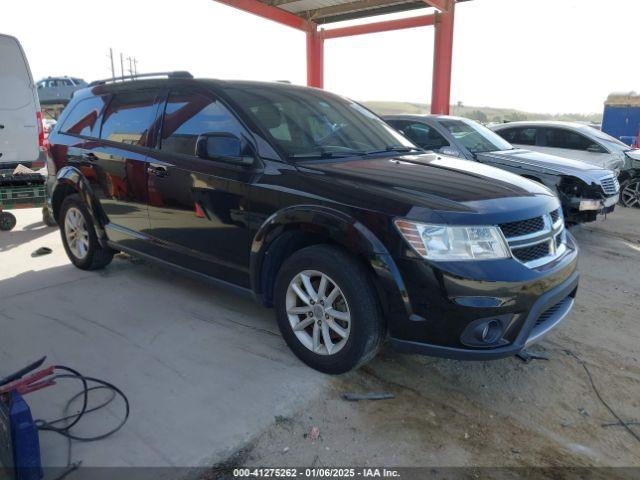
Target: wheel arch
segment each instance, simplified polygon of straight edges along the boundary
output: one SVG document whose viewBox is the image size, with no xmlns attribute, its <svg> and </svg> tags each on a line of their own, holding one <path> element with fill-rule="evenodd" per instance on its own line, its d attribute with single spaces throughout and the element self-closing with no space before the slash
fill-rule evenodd
<svg viewBox="0 0 640 480">
<path fill-rule="evenodd" d="M 89 182 L 84 176 L 79 169 L 70 166 L 66 166 L 59 171 L 56 177 L 56 180 L 51 192 L 50 201 L 51 210 L 56 221 L 60 226 L 60 209 L 65 198 L 73 194 L 78 194 L 84 202 L 92 218 L 98 239 L 102 245 L 106 240 L 106 234 L 104 228 L 106 222 L 106 218 L 92 189 Z"/>
<path fill-rule="evenodd" d="M 307 246 L 325 243 L 337 245 L 361 259 L 370 271 L 381 301 L 384 313 L 394 301 L 411 312 L 408 293 L 398 267 L 386 248 L 371 230 L 355 219 L 344 213 L 330 208 L 318 206 L 294 206 L 280 210 L 267 219 L 258 230 L 252 242 L 250 271 L 252 290 L 265 306 L 273 306 L 273 288 L 278 271 L 283 262 L 296 251 Z"/>
</svg>

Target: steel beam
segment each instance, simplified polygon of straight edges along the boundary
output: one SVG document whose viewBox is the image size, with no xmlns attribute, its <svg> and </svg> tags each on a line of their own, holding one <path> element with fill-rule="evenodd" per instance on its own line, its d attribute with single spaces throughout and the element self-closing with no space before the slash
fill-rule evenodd
<svg viewBox="0 0 640 480">
<path fill-rule="evenodd" d="M 452 1 L 447 12 L 438 13 L 435 25 L 435 37 L 432 92 L 431 113 L 449 115 L 450 105 L 451 79 L 452 67 L 454 23 L 455 2 Z"/>
<path fill-rule="evenodd" d="M 444 12 L 448 11 L 451 6 L 450 4 L 455 3 L 454 1 L 446 0 L 423 0 L 424 2 L 430 6 L 435 8 L 442 12 Z"/>
<path fill-rule="evenodd" d="M 316 28 L 311 28 L 307 33 L 306 41 L 307 59 L 307 85 L 312 87 L 323 88 L 324 74 L 324 39 L 321 34 Z"/>
<path fill-rule="evenodd" d="M 256 0 L 214 0 L 220 3 L 269 19 L 296 29 L 307 31 L 315 28 L 315 24 L 284 10 L 264 4 Z"/>
<path fill-rule="evenodd" d="M 324 39 L 338 38 L 357 35 L 384 32 L 409 28 L 421 27 L 425 26 L 434 25 L 436 21 L 435 15 L 426 15 L 393 20 L 352 26 L 327 30 L 322 30 L 321 33 Z"/>
</svg>

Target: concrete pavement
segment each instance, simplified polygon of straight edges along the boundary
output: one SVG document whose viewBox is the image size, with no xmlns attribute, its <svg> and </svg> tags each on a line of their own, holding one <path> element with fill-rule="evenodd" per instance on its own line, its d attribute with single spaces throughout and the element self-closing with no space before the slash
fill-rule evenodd
<svg viewBox="0 0 640 480">
<path fill-rule="evenodd" d="M 117 257 L 107 269 L 99 272 L 82 272 L 68 263 L 57 229 L 44 227 L 38 210 L 15 211 L 19 223 L 13 232 L 0 232 L 0 372 L 12 371 L 46 354 L 50 363 L 63 364 L 116 384 L 127 394 L 131 403 L 131 419 L 119 433 L 97 443 L 73 444 L 73 460 L 82 460 L 84 466 L 202 466 L 220 461 L 273 423 L 275 415 L 289 415 L 318 395 L 330 380 L 303 365 L 291 354 L 279 334 L 273 313 L 247 299 L 152 266 Z M 60 417 L 65 401 L 79 390 L 79 385 L 62 381 L 60 385 L 28 396 L 34 417 L 49 419 Z M 78 429 L 77 434 L 96 435 L 118 424 L 123 405 L 116 402 L 104 413 L 92 414 Z M 67 461 L 66 441 L 55 434 L 41 433 L 43 464 L 62 467 Z M 54 249 L 52 254 L 34 258 L 30 254 L 42 245 Z"/>
</svg>

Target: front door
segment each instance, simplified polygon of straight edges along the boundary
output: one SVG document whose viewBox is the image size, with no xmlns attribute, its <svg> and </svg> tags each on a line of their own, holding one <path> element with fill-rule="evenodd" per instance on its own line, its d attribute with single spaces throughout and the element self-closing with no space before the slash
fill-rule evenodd
<svg viewBox="0 0 640 480">
<path fill-rule="evenodd" d="M 248 225 L 249 211 L 248 198 L 249 184 L 254 175 L 253 169 L 210 159 L 199 158 L 196 154 L 196 142 L 199 135 L 206 133 L 230 133 L 242 139 L 248 138 L 245 130 L 230 111 L 210 93 L 171 91 L 168 96 L 158 145 L 150 161 L 148 178 L 150 234 L 161 249 L 157 254 L 170 262 L 247 287 L 249 286 L 249 266 L 250 242 Z"/>
<path fill-rule="evenodd" d="M 85 141 L 83 160 L 92 171 L 93 181 L 97 186 L 94 190 L 107 217 L 108 222 L 107 227 L 109 238 L 132 248 L 140 249 L 140 234 L 145 234 L 149 228 L 149 222 L 147 210 L 147 161 L 148 145 L 153 134 L 160 103 L 157 90 L 140 90 L 140 91 L 118 94 L 113 97 L 103 114 L 99 141 Z"/>
</svg>

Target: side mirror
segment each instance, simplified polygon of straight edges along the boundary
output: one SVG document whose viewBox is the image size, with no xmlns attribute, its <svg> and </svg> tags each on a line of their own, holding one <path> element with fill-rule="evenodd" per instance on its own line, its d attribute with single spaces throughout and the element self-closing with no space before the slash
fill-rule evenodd
<svg viewBox="0 0 640 480">
<path fill-rule="evenodd" d="M 196 154 L 199 158 L 208 159 L 248 166 L 254 164 L 254 158 L 242 154 L 242 149 L 241 140 L 233 134 L 224 132 L 219 133 L 205 133 L 198 136 L 196 143 Z"/>
<path fill-rule="evenodd" d="M 461 153 L 457 148 L 449 146 L 446 146 L 439 149 L 438 152 L 444 155 L 456 157 L 464 157 Z"/>
</svg>

